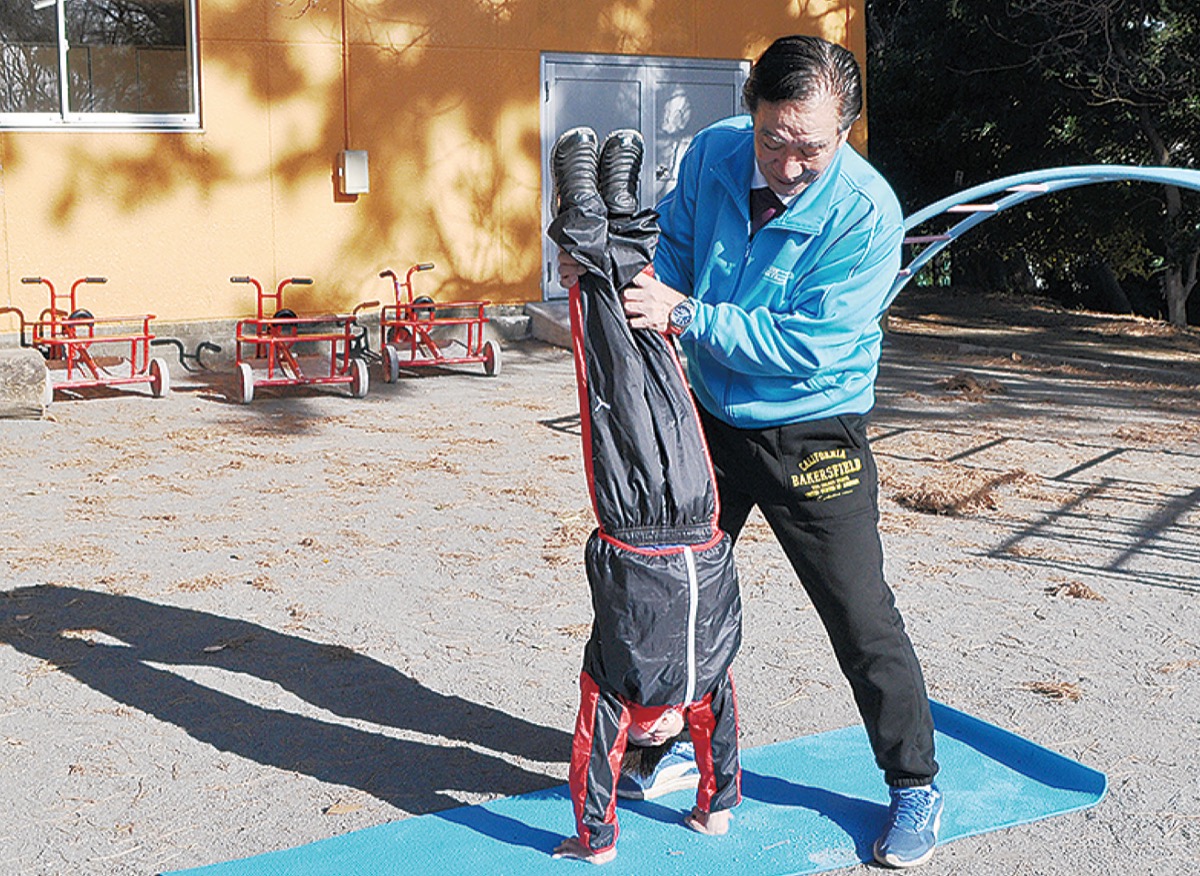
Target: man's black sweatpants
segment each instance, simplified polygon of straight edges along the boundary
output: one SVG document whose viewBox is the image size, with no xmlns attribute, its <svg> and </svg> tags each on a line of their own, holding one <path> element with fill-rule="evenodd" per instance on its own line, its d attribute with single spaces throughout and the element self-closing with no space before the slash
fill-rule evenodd
<svg viewBox="0 0 1200 876">
<path fill-rule="evenodd" d="M 825 627 L 843 674 L 848 679 L 878 764 L 889 786 L 912 786 L 930 783 L 938 768 L 934 755 L 933 724 L 921 668 L 883 573 L 883 555 L 878 529 L 878 490 L 877 471 L 866 434 L 867 416 L 847 415 L 762 429 L 738 429 L 699 409 L 717 477 L 721 506 L 720 525 L 735 541 L 752 508 L 757 505 L 778 539 Z"/>
</svg>

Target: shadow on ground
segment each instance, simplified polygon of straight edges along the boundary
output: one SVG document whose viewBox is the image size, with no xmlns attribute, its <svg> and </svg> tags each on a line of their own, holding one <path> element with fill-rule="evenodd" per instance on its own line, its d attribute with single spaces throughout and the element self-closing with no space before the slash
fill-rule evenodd
<svg viewBox="0 0 1200 876">
<path fill-rule="evenodd" d="M 422 814 L 461 805 L 457 794 L 514 795 L 557 785 L 561 780 L 517 766 L 505 754 L 542 762 L 568 759 L 570 735 L 455 696 L 434 692 L 385 664 L 347 649 L 280 633 L 255 624 L 133 598 L 41 584 L 4 593 L 0 618 L 0 641 L 44 661 L 112 699 L 174 725 L 216 749 L 324 781 L 357 788 L 409 813 Z M 434 739 L 410 739 L 253 704 L 159 667 L 213 667 L 274 683 L 313 706 L 344 719 L 362 721 Z"/>
</svg>

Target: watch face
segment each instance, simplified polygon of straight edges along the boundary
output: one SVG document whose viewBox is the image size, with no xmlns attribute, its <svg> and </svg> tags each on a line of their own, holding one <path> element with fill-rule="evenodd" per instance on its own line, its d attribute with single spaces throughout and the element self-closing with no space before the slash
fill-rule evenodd
<svg viewBox="0 0 1200 876">
<path fill-rule="evenodd" d="M 671 326 L 680 331 L 685 330 L 692 320 L 694 313 L 694 302 L 690 299 L 686 299 L 673 307 L 669 319 Z"/>
</svg>

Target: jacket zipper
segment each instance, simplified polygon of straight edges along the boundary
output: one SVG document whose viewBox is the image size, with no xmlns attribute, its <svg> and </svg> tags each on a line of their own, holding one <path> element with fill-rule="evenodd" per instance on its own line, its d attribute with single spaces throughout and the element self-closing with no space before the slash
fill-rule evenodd
<svg viewBox="0 0 1200 876">
<path fill-rule="evenodd" d="M 687 682 L 684 703 L 691 703 L 695 700 L 696 677 L 696 629 L 698 609 L 698 579 L 694 554 L 690 546 L 684 546 L 684 555 L 687 568 L 688 580 L 687 660 Z"/>
<path fill-rule="evenodd" d="M 742 259 L 739 264 L 737 274 L 733 284 L 734 293 L 740 291 L 742 280 L 749 260 L 754 239 L 756 235 L 749 235 Z M 725 381 L 722 396 L 722 410 L 728 413 L 730 406 L 731 386 L 729 381 Z M 727 296 L 722 300 L 729 301 L 733 300 L 733 296 Z M 749 221 L 747 221 L 747 230 L 749 233 Z"/>
</svg>

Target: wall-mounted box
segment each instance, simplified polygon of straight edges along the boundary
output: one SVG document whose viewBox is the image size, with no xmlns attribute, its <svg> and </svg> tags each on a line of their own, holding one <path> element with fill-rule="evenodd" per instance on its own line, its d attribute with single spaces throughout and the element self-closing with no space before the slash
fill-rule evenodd
<svg viewBox="0 0 1200 876">
<path fill-rule="evenodd" d="M 369 193 L 369 181 L 368 152 L 364 150 L 344 150 L 339 153 L 337 166 L 339 187 L 342 194 L 353 195 Z"/>
</svg>

